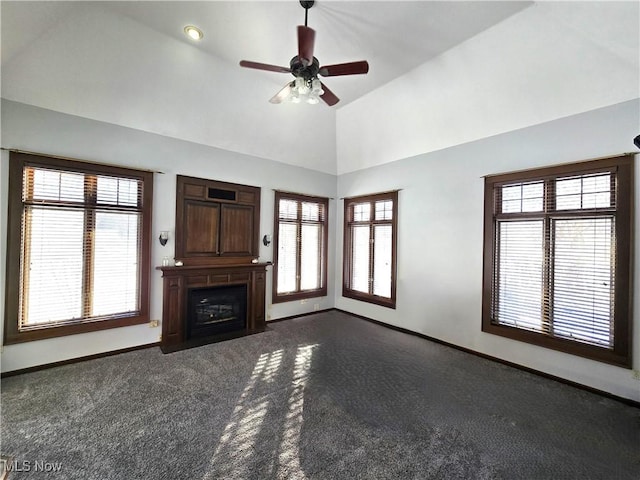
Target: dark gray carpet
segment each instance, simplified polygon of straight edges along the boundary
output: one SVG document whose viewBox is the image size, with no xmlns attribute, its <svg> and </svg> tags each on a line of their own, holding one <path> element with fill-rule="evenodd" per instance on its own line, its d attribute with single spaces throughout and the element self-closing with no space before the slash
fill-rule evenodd
<svg viewBox="0 0 640 480">
<path fill-rule="evenodd" d="M 633 407 L 336 312 L 332 312 L 271 324 L 265 333 L 166 355 L 154 348 L 2 379 L 2 454 L 14 456 L 20 468 L 27 461 L 31 471 L 10 473 L 9 478 L 101 479 L 520 479 L 640 479 L 640 410 Z M 36 462 L 59 463 L 59 473 L 35 471 Z"/>
</svg>

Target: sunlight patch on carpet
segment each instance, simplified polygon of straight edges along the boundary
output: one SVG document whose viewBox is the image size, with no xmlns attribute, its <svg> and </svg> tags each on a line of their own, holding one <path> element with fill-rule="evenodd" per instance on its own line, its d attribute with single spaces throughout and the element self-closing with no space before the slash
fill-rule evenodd
<svg viewBox="0 0 640 480">
<path fill-rule="evenodd" d="M 215 478 L 246 478 L 251 469 L 250 463 L 255 450 L 261 448 L 256 443 L 261 431 L 265 418 L 270 415 L 279 415 L 271 397 L 260 393 L 261 389 L 274 382 L 279 375 L 285 375 L 286 352 L 281 349 L 260 356 L 226 426 L 210 463 L 212 470 L 204 476 L 202 480 L 211 480 Z M 279 435 L 281 439 L 276 453 L 277 459 L 273 468 L 276 478 L 290 478 L 305 479 L 306 477 L 300 466 L 298 447 L 303 420 L 304 388 L 307 381 L 314 348 L 318 345 L 305 345 L 298 347 L 292 362 L 291 380 L 288 393 L 287 410 L 281 423 L 282 429 Z"/>
</svg>

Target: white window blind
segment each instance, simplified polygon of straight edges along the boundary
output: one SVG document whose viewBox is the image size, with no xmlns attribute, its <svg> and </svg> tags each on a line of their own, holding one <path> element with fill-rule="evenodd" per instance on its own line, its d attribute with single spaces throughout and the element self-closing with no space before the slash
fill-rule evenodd
<svg viewBox="0 0 640 480">
<path fill-rule="evenodd" d="M 284 293 L 296 291 L 297 281 L 297 252 L 298 250 L 297 223 L 287 223 L 282 221 L 279 225 L 278 242 L 277 275 L 278 275 L 277 288 L 277 293 Z"/>
<path fill-rule="evenodd" d="M 552 228 L 554 237 L 553 250 L 553 291 L 551 296 L 552 302 L 548 307 L 553 313 L 553 331 L 554 335 L 609 348 L 613 348 L 613 294 L 615 290 L 615 263 L 611 260 L 615 252 L 612 248 L 615 231 L 613 217 L 565 219 L 553 220 Z"/>
<path fill-rule="evenodd" d="M 24 281 L 21 322 L 22 327 L 58 322 L 82 317 L 84 221 L 83 211 L 71 211 L 58 208 L 37 207 L 27 206 L 25 210 L 24 254 L 22 260 Z"/>
<path fill-rule="evenodd" d="M 369 291 L 370 272 L 369 268 L 370 264 L 370 227 L 367 225 L 353 225 L 352 230 L 352 268 L 351 289 L 358 291 L 368 293 Z"/>
<path fill-rule="evenodd" d="M 21 283 L 19 331 L 100 319 L 137 315 L 140 308 L 140 264 L 143 184 L 140 179 L 134 179 L 27 166 L 23 169 L 21 257 Z"/>
<path fill-rule="evenodd" d="M 301 230 L 300 253 L 301 266 L 300 271 L 300 290 L 313 290 L 321 287 L 322 230 L 322 226 L 317 224 L 301 224 Z"/>
<path fill-rule="evenodd" d="M 543 241 L 543 223 L 540 219 L 531 221 L 501 222 L 498 228 L 498 248 L 499 262 L 496 281 L 499 299 L 498 299 L 496 315 L 501 323 L 538 331 L 543 331 L 542 313 L 543 293 L 543 266 L 544 262 Z"/>
<path fill-rule="evenodd" d="M 375 295 L 389 298 L 391 295 L 391 271 L 392 249 L 392 225 L 374 225 L 373 230 L 374 249 L 373 280 L 373 294 Z"/>
</svg>

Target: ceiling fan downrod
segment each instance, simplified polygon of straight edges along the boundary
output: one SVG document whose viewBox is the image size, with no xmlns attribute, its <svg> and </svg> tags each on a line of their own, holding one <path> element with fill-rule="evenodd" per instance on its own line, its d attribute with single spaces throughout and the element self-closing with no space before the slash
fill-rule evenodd
<svg viewBox="0 0 640 480">
<path fill-rule="evenodd" d="M 316 0 L 311 0 L 307 1 L 303 0 L 299 0 L 301 5 L 305 10 L 305 21 L 304 26 L 306 27 L 307 26 L 308 16 L 308 10 L 314 5 L 315 1 Z"/>
</svg>

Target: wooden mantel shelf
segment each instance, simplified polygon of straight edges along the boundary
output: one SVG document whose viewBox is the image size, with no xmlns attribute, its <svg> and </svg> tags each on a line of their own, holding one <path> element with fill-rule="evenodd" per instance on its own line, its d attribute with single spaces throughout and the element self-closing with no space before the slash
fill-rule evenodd
<svg viewBox="0 0 640 480">
<path fill-rule="evenodd" d="M 272 262 L 260 262 L 258 263 L 226 264 L 210 264 L 194 265 L 172 266 L 157 266 L 156 269 L 165 273 L 171 274 L 178 271 L 212 270 L 215 269 L 255 269 L 256 267 L 265 268 L 272 265 Z"/>
<path fill-rule="evenodd" d="M 266 267 L 271 265 L 271 261 L 263 263 L 219 264 L 186 265 L 180 266 L 159 266 L 155 269 L 162 271 L 163 283 L 163 305 L 161 349 L 165 354 L 188 346 L 194 339 L 187 338 L 188 293 L 190 289 L 231 285 L 246 285 L 247 291 L 246 328 L 237 334 L 250 334 L 264 331 L 266 327 L 265 308 Z M 212 338 L 204 343 L 219 340 Z M 202 343 L 201 339 L 195 339 Z"/>
</svg>

